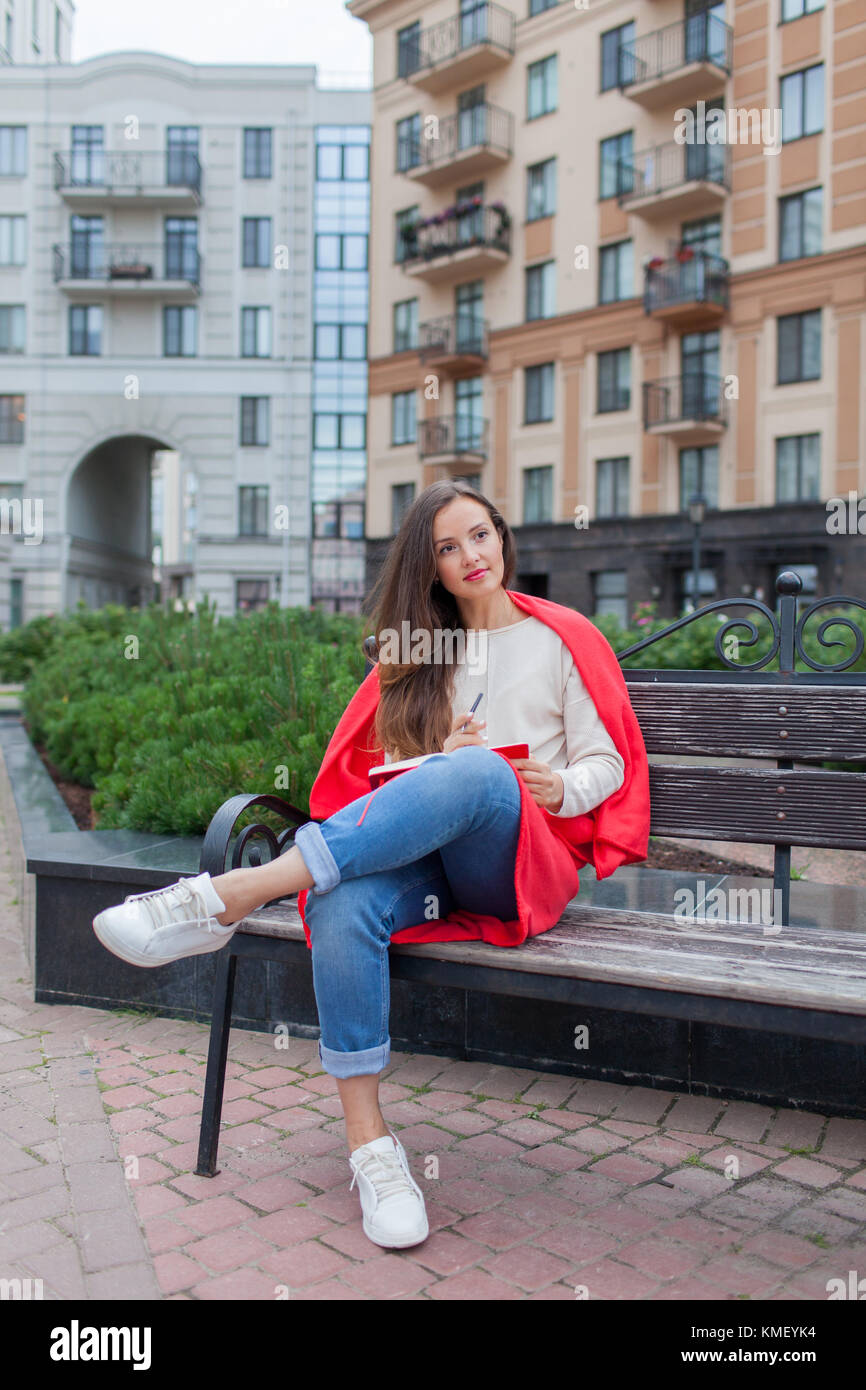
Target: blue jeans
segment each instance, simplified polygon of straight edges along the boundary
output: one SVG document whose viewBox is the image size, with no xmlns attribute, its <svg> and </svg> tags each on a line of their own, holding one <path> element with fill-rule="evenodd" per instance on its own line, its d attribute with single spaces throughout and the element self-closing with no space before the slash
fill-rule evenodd
<svg viewBox="0 0 866 1390">
<path fill-rule="evenodd" d="M 390 989 L 388 950 L 392 935 L 426 920 L 445 917 L 455 908 L 512 921 L 518 918 L 513 881 L 520 822 L 521 793 L 517 773 L 502 757 L 479 745 L 468 745 L 440 754 L 348 804 L 320 824 L 312 821 L 300 826 L 294 838 L 314 883 L 307 896 L 305 914 L 310 932 L 314 987 L 320 1023 L 319 1055 L 325 1071 L 340 1078 L 381 1072 L 390 1059 L 389 1015 Z"/>
</svg>

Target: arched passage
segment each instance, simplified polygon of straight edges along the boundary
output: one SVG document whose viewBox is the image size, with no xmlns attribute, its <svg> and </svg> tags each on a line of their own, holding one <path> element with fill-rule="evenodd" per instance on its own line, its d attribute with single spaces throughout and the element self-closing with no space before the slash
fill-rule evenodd
<svg viewBox="0 0 866 1390">
<path fill-rule="evenodd" d="M 132 434 L 110 438 L 91 449 L 81 460 L 69 482 L 66 511 L 66 558 L 64 582 L 66 607 L 74 607 L 80 599 L 93 609 L 110 602 L 131 606 L 146 604 L 155 596 L 152 553 L 151 483 L 154 452 L 171 446 L 152 436 Z"/>
</svg>

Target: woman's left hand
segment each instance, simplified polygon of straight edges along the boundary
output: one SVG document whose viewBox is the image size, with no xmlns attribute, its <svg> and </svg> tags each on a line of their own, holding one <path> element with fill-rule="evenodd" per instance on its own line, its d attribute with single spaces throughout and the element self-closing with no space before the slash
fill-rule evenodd
<svg viewBox="0 0 866 1390">
<path fill-rule="evenodd" d="M 515 758 L 509 760 L 523 779 L 533 800 L 540 806 L 552 813 L 558 812 L 562 807 L 564 795 L 564 784 L 558 773 L 552 771 L 548 765 L 534 758 Z"/>
</svg>

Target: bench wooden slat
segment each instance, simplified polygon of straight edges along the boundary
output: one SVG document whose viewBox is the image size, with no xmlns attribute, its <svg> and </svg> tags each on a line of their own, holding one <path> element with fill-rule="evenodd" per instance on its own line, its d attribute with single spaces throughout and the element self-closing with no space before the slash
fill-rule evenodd
<svg viewBox="0 0 866 1390">
<path fill-rule="evenodd" d="M 511 950 L 481 942 L 417 943 L 393 944 L 392 951 L 494 969 L 567 977 L 767 1003 L 866 1017 L 866 937 L 862 933 L 784 926 L 778 936 L 763 936 L 760 926 L 743 923 L 725 923 L 716 928 L 660 914 L 611 911 L 603 921 L 600 908 L 581 907 L 573 903 L 555 927 Z M 294 900 L 258 910 L 245 919 L 244 932 L 303 941 L 303 927 Z"/>
<path fill-rule="evenodd" d="M 862 760 L 866 754 L 866 688 L 769 688 L 760 686 L 666 682 L 658 685 L 647 682 L 629 685 L 629 695 L 649 753 L 831 761 Z"/>
<path fill-rule="evenodd" d="M 806 769 L 783 770 L 758 768 L 681 766 L 673 764 L 650 764 L 651 832 L 657 835 L 774 844 L 786 844 L 857 850 L 866 849 L 866 774 Z"/>
</svg>

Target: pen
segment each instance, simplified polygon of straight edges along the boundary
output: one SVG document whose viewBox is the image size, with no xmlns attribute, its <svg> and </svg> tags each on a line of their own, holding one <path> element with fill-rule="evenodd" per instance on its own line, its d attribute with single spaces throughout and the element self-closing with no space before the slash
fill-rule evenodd
<svg viewBox="0 0 866 1390">
<path fill-rule="evenodd" d="M 483 692 L 478 694 L 470 710 L 470 716 L 474 714 L 482 698 Z M 466 727 L 465 722 L 460 728 L 459 732 L 463 732 Z"/>
</svg>

